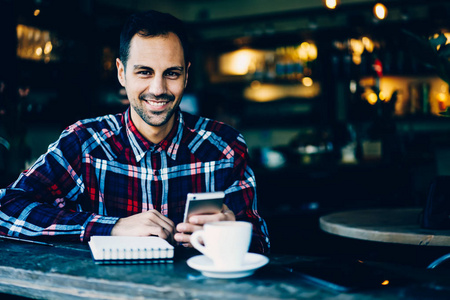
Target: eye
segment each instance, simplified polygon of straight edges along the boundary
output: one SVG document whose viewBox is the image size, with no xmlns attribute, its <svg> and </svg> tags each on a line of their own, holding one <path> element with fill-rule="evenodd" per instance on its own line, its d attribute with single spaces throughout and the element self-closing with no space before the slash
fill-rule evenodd
<svg viewBox="0 0 450 300">
<path fill-rule="evenodd" d="M 174 71 L 170 71 L 166 72 L 166 77 L 173 79 L 179 78 L 181 75 L 181 73 Z"/>
<path fill-rule="evenodd" d="M 137 74 L 139 75 L 146 76 L 150 76 L 152 72 L 147 70 L 141 70 L 143 71 L 138 71 Z"/>
</svg>

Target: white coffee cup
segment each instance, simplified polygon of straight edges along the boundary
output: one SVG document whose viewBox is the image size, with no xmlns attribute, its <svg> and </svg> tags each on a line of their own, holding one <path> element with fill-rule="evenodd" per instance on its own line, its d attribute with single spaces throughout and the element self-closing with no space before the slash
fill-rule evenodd
<svg viewBox="0 0 450 300">
<path fill-rule="evenodd" d="M 251 240 L 252 232 L 252 223 L 241 221 L 222 221 L 208 223 L 203 226 L 203 230 L 195 231 L 191 236 L 190 240 L 193 247 L 211 259 L 216 267 L 222 269 L 235 269 L 241 267 L 243 263 L 245 255 L 248 252 Z M 200 243 L 200 239 L 204 242 L 204 246 Z"/>
</svg>

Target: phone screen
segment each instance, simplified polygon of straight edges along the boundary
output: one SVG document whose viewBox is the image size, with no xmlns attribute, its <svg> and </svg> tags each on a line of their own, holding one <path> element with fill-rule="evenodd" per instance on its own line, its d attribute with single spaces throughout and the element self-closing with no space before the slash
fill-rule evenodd
<svg viewBox="0 0 450 300">
<path fill-rule="evenodd" d="M 187 221 L 191 215 L 202 214 L 212 214 L 220 212 L 222 208 L 223 200 L 225 196 L 225 192 L 211 192 L 207 193 L 190 193 L 187 195 L 187 199 L 184 216 L 184 222 L 188 222 Z"/>
<path fill-rule="evenodd" d="M 335 290 L 342 292 L 348 292 L 358 290 L 383 288 L 404 285 L 412 280 L 395 273 L 370 265 L 363 261 L 346 259 L 342 260 L 334 259 L 323 259 L 318 261 L 308 262 L 302 262 L 296 263 L 288 267 L 289 271 L 296 274 L 310 282 Z"/>
</svg>

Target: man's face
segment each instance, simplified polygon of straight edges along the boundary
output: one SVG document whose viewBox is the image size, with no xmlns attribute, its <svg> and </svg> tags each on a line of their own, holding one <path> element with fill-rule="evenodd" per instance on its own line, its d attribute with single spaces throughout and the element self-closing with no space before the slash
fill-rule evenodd
<svg viewBox="0 0 450 300">
<path fill-rule="evenodd" d="M 157 130 L 170 130 L 173 124 L 174 113 L 180 103 L 185 88 L 187 83 L 189 65 L 185 66 L 184 54 L 183 49 L 178 37 L 173 32 L 165 36 L 149 37 L 134 36 L 130 43 L 129 57 L 125 68 L 122 62 L 117 58 L 118 77 L 121 84 L 126 89 L 131 108 L 131 117 L 138 130 L 145 135 L 145 132 Z"/>
</svg>

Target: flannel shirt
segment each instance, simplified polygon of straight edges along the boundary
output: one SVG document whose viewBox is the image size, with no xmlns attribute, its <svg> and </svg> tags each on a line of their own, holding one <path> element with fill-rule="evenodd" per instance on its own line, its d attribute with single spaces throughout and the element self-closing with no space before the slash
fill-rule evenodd
<svg viewBox="0 0 450 300">
<path fill-rule="evenodd" d="M 137 130 L 130 118 L 130 108 L 123 113 L 79 121 L 65 129 L 57 141 L 49 146 L 48 151 L 38 159 L 32 167 L 22 173 L 16 181 L 6 188 L 0 190 L 0 234 L 18 237 L 26 237 L 45 240 L 55 238 L 61 240 L 86 242 L 94 235 L 108 235 L 119 218 L 154 209 L 171 219 L 175 224 L 182 223 L 187 193 L 224 191 L 226 195 L 224 202 L 236 215 L 236 219 L 248 221 L 253 224 L 251 251 L 267 253 L 270 245 L 265 221 L 258 215 L 255 178 L 252 170 L 248 165 L 248 151 L 242 135 L 230 127 L 220 122 L 178 111 L 175 124 L 168 136 L 158 144 L 149 143 Z"/>
</svg>

